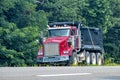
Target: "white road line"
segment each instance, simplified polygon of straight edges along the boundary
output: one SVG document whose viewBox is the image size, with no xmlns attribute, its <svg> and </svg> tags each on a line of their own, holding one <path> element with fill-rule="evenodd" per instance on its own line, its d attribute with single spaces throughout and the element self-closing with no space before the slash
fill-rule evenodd
<svg viewBox="0 0 120 80">
<path fill-rule="evenodd" d="M 66 76 L 70 76 L 83 75 L 90 75 L 92 73 L 72 73 L 68 74 L 54 74 L 42 75 L 37 75 L 35 76 L 42 77 L 53 77 Z"/>
</svg>

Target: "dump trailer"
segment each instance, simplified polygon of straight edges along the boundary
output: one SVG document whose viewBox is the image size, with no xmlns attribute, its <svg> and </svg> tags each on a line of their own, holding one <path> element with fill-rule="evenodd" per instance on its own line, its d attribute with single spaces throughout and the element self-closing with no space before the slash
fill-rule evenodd
<svg viewBox="0 0 120 80">
<path fill-rule="evenodd" d="M 78 63 L 85 62 L 88 66 L 89 64 L 98 65 L 102 65 L 104 60 L 103 56 L 104 52 L 103 43 L 102 35 L 102 31 L 98 28 L 88 27 L 81 26 L 83 25 L 79 22 L 54 22 L 49 24 L 47 30 L 47 34 L 48 36 L 41 39 L 43 39 L 42 46 L 39 50 L 38 52 L 37 59 L 37 63 L 42 65 L 43 64 L 50 64 L 71 65 L 77 65 Z"/>
</svg>

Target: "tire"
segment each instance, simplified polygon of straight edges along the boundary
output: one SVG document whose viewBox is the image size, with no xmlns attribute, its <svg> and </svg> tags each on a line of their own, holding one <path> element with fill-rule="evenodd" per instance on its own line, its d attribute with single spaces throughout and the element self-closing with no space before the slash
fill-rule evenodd
<svg viewBox="0 0 120 80">
<path fill-rule="evenodd" d="M 90 65 L 90 53 L 88 52 L 86 52 L 85 57 L 85 61 L 87 65 Z"/>
<path fill-rule="evenodd" d="M 77 53 L 75 51 L 74 53 L 73 51 L 72 56 L 71 55 L 67 64 L 68 66 L 73 65 L 75 66 L 78 65 L 77 57 Z"/>
<path fill-rule="evenodd" d="M 96 55 L 93 51 L 93 53 L 91 53 L 91 63 L 92 65 L 96 65 L 97 61 L 96 59 Z"/>
<path fill-rule="evenodd" d="M 98 53 L 96 54 L 97 58 L 97 65 L 99 65 L 99 66 L 103 64 L 103 55 L 100 53 Z"/>
</svg>

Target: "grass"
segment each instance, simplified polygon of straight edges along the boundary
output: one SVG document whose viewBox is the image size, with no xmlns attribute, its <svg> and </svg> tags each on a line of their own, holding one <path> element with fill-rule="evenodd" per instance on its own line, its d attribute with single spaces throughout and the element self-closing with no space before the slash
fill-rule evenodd
<svg viewBox="0 0 120 80">
<path fill-rule="evenodd" d="M 120 64 L 114 63 L 110 63 L 108 64 L 104 64 L 104 66 L 120 66 Z"/>
</svg>

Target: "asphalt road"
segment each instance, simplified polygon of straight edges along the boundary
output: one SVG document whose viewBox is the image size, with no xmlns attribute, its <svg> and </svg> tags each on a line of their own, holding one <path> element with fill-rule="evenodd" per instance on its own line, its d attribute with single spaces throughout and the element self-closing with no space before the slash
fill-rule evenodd
<svg viewBox="0 0 120 80">
<path fill-rule="evenodd" d="M 0 67 L 0 80 L 120 80 L 120 66 L 115 67 L 109 66 L 83 66 L 79 67 L 79 66 L 77 67 Z"/>
</svg>

